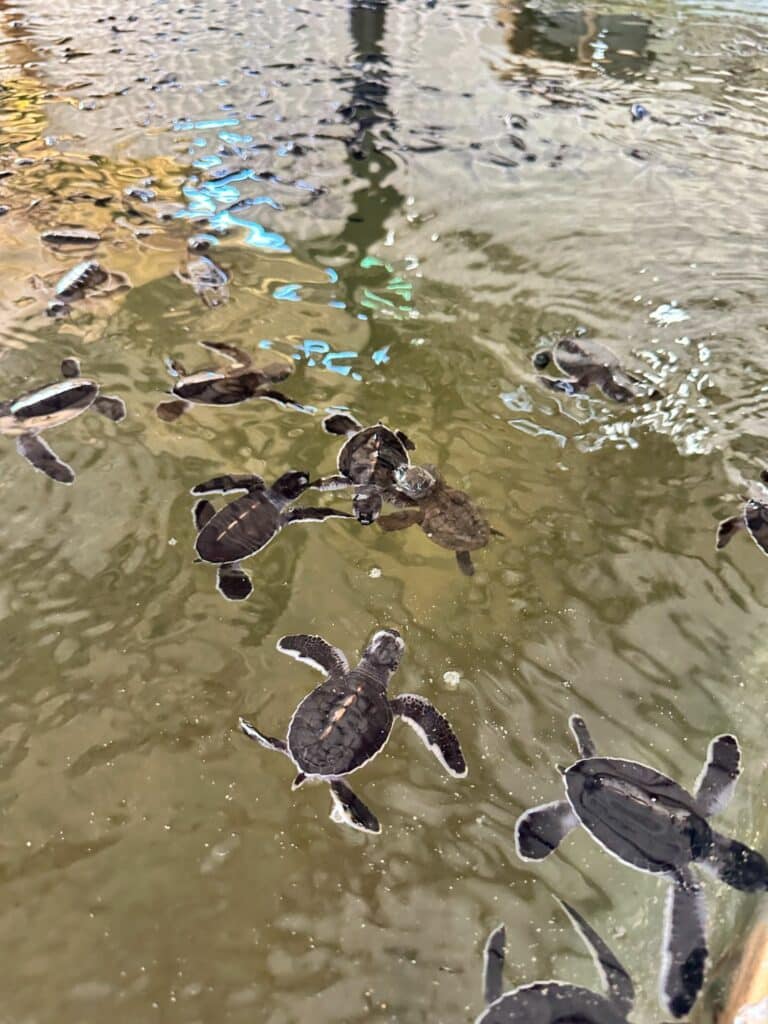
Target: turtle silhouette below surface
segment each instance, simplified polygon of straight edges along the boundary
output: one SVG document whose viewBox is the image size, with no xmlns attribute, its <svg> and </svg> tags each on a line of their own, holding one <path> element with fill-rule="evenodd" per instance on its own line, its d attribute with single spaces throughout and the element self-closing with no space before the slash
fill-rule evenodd
<svg viewBox="0 0 768 1024">
<path fill-rule="evenodd" d="M 706 911 L 701 890 L 690 866 L 700 864 L 731 887 L 748 892 L 768 891 L 768 864 L 758 852 L 713 830 L 707 819 L 727 807 L 742 767 L 739 743 L 733 735 L 720 735 L 710 743 L 707 761 L 691 795 L 670 778 L 638 762 L 598 756 L 584 720 L 574 714 L 569 723 L 579 749 L 580 759 L 562 772 L 567 798 L 527 811 L 516 821 L 515 836 L 518 855 L 524 860 L 542 860 L 551 854 L 571 831 L 581 824 L 600 846 L 623 863 L 644 872 L 665 876 L 670 883 L 665 915 L 661 985 L 662 1006 L 677 1019 L 690 1013 L 702 988 L 707 958 Z"/>
<path fill-rule="evenodd" d="M 573 1022 L 580 1024 L 626 1024 L 634 1003 L 634 987 L 631 977 L 606 944 L 577 911 L 564 901 L 559 902 L 594 959 L 606 991 L 605 995 L 597 994 L 586 988 L 554 980 L 525 984 L 509 992 L 503 993 L 503 973 L 505 957 L 505 929 L 502 925 L 490 935 L 485 947 L 484 957 L 483 990 L 486 1007 L 474 1024 L 563 1024 Z"/>
<path fill-rule="evenodd" d="M 492 535 L 501 536 L 487 521 L 466 493 L 448 486 L 435 466 L 401 466 L 394 471 L 396 489 L 410 502 L 411 506 L 383 516 L 379 520 L 380 529 L 390 532 L 418 525 L 435 544 L 455 552 L 458 567 L 466 576 L 473 576 L 475 571 L 470 552 L 487 546 Z"/>
<path fill-rule="evenodd" d="M 744 498 L 744 503 L 739 513 L 720 522 L 717 528 L 716 539 L 716 547 L 719 551 L 728 544 L 735 534 L 742 530 L 746 531 L 763 553 L 768 554 L 768 491 L 766 487 L 768 483 L 768 470 L 762 470 L 759 477 L 761 486 L 759 493 L 756 488 L 752 495 Z"/>
<path fill-rule="evenodd" d="M 337 413 L 324 418 L 323 427 L 326 432 L 347 437 L 337 456 L 337 475 L 319 479 L 311 486 L 321 490 L 332 490 L 354 488 L 353 507 L 357 519 L 364 525 L 369 525 L 379 517 L 384 500 L 392 500 L 396 495 L 394 489 L 394 473 L 409 465 L 409 451 L 416 446 L 401 430 L 393 430 L 381 423 L 366 428 L 349 413 Z"/>
<path fill-rule="evenodd" d="M 264 399 L 301 411 L 308 411 L 304 406 L 268 386 L 291 376 L 294 367 L 288 362 L 274 362 L 260 369 L 253 368 L 251 358 L 247 353 L 229 344 L 201 341 L 201 346 L 222 356 L 230 362 L 230 366 L 203 370 L 190 375 L 181 363 L 172 359 L 165 361 L 170 374 L 178 379 L 171 389 L 172 399 L 161 402 L 156 408 L 157 415 L 166 422 L 174 421 L 194 404 L 219 406 L 238 404 L 251 399 Z"/>
<path fill-rule="evenodd" d="M 120 398 L 101 395 L 99 385 L 91 379 L 80 377 L 80 364 L 75 358 L 65 358 L 61 364 L 62 380 L 42 387 L 12 400 L 0 403 L 0 434 L 16 437 L 17 452 L 34 467 L 58 483 L 71 484 L 75 479 L 75 474 L 71 467 L 62 461 L 39 436 L 41 432 L 63 425 L 91 408 L 113 422 L 119 422 L 126 417 L 125 403 Z"/>
<path fill-rule="evenodd" d="M 555 368 L 565 374 L 566 378 L 537 377 L 538 381 L 550 389 L 573 395 L 586 391 L 592 385 L 596 385 L 608 398 L 623 403 L 634 399 L 655 400 L 662 398 L 661 392 L 637 376 L 622 368 L 618 358 L 610 349 L 600 343 L 584 338 L 567 337 L 556 342 L 552 348 L 539 350 L 533 357 L 533 364 L 538 369 L 544 369 L 554 362 Z"/>
<path fill-rule="evenodd" d="M 356 668 L 351 668 L 343 652 L 318 636 L 301 634 L 282 637 L 277 644 L 278 650 L 314 668 L 327 678 L 297 706 L 290 720 L 286 740 L 270 737 L 242 718 L 238 721 L 242 731 L 265 748 L 282 753 L 294 763 L 298 771 L 293 784 L 294 789 L 309 780 L 328 782 L 333 799 L 331 819 L 369 833 L 379 833 L 381 829 L 378 819 L 342 779 L 372 760 L 386 745 L 396 716 L 409 724 L 450 774 L 458 778 L 466 776 L 466 764 L 458 741 L 448 721 L 423 697 L 413 694 L 403 694 L 390 698 L 387 694 L 388 683 L 400 664 L 405 645 L 398 631 L 380 628 L 371 638 Z"/>
<path fill-rule="evenodd" d="M 197 495 L 243 491 L 247 492 L 216 511 L 210 500 L 202 499 L 193 507 L 193 519 L 198 532 L 195 548 L 201 560 L 218 565 L 217 587 L 228 600 L 244 600 L 252 594 L 253 586 L 249 576 L 240 568 L 240 562 L 262 550 L 284 526 L 301 522 L 321 522 L 330 517 L 354 518 L 350 513 L 330 508 L 303 507 L 288 508 L 309 487 L 309 473 L 290 469 L 269 487 L 261 477 L 255 475 L 219 476 L 195 486 L 190 493 Z"/>
</svg>

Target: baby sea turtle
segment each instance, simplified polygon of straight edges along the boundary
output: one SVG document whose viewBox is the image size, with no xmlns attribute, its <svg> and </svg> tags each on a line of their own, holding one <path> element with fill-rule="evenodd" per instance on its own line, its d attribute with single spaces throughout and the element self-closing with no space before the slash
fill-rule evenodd
<svg viewBox="0 0 768 1024">
<path fill-rule="evenodd" d="M 452 776 L 465 777 L 467 769 L 459 743 L 448 721 L 424 697 L 404 693 L 392 699 L 387 696 L 388 683 L 400 664 L 405 645 L 398 631 L 391 629 L 379 629 L 369 642 L 357 667 L 352 670 L 343 652 L 318 636 L 304 634 L 284 636 L 277 643 L 278 650 L 311 666 L 327 678 L 297 706 L 289 723 L 286 741 L 265 735 L 244 719 L 239 720 L 240 727 L 247 736 L 269 749 L 281 752 L 291 759 L 299 771 L 293 783 L 294 789 L 308 780 L 329 782 L 333 799 L 332 820 L 375 834 L 382 830 L 377 818 L 341 779 L 372 760 L 386 745 L 396 716 L 409 724 Z"/>
<path fill-rule="evenodd" d="M 557 341 L 551 350 L 543 349 L 534 354 L 533 362 L 536 369 L 544 369 L 553 361 L 557 369 L 568 375 L 567 379 L 537 378 L 541 383 L 550 388 L 571 395 L 585 391 L 592 384 L 597 385 L 607 397 L 619 402 L 624 402 L 634 399 L 661 399 L 661 393 L 638 377 L 622 368 L 616 355 L 604 345 L 586 338 L 567 337 Z"/>
<path fill-rule="evenodd" d="M 195 545 L 199 557 L 204 561 L 218 565 L 218 589 L 228 600 L 243 600 L 251 594 L 253 588 L 250 578 L 240 567 L 240 562 L 262 550 L 284 526 L 299 522 L 320 522 L 330 517 L 353 518 L 349 513 L 330 508 L 304 507 L 293 509 L 287 507 L 309 487 L 309 475 L 301 471 L 292 470 L 285 473 L 269 488 L 260 476 L 250 475 L 216 477 L 194 487 L 191 494 L 227 493 L 240 490 L 247 492 L 217 511 L 209 500 L 203 499 L 194 506 L 193 517 L 198 533 Z"/>
<path fill-rule="evenodd" d="M 176 272 L 178 278 L 185 283 L 189 284 L 208 307 L 214 307 L 220 305 L 229 299 L 229 275 L 211 259 L 206 256 L 199 256 L 188 260 L 184 269 Z"/>
<path fill-rule="evenodd" d="M 768 864 L 758 852 L 713 830 L 707 819 L 725 808 L 731 797 L 742 767 L 739 743 L 732 735 L 720 735 L 710 743 L 706 765 L 697 781 L 693 796 L 666 776 L 638 762 L 599 756 L 583 718 L 573 715 L 569 723 L 581 757 L 563 772 L 567 801 L 558 801 L 527 811 L 517 821 L 515 835 L 518 854 L 524 860 L 542 860 L 554 851 L 571 830 L 581 824 L 605 850 L 626 864 L 641 871 L 665 876 L 671 883 L 666 907 L 661 986 L 662 1005 L 676 1018 L 690 1013 L 703 984 L 707 956 L 706 915 L 702 892 L 690 868 L 693 863 L 701 864 L 730 886 L 748 892 L 768 891 Z"/>
<path fill-rule="evenodd" d="M 267 386 L 285 379 L 292 373 L 292 364 L 285 362 L 274 362 L 261 369 L 253 369 L 250 355 L 231 345 L 209 341 L 200 341 L 203 347 L 219 354 L 231 362 L 231 366 L 204 370 L 190 375 L 182 364 L 175 360 L 167 359 L 166 364 L 171 375 L 179 378 L 170 391 L 176 398 L 160 403 L 156 408 L 157 415 L 165 421 L 170 422 L 176 419 L 194 403 L 206 405 L 228 405 L 237 404 L 253 398 L 270 400 L 278 404 L 304 411 L 305 407 L 287 397 L 281 392 L 272 389 Z"/>
<path fill-rule="evenodd" d="M 466 576 L 472 576 L 475 570 L 469 552 L 487 546 L 492 533 L 501 537 L 500 532 L 492 528 L 466 493 L 448 486 L 435 466 L 405 466 L 394 469 L 395 486 L 415 505 L 379 518 L 379 526 L 386 531 L 404 529 L 413 525 L 420 525 L 425 534 L 438 545 L 454 551 L 459 568 Z"/>
<path fill-rule="evenodd" d="M 354 487 L 353 509 L 358 520 L 367 526 L 378 518 L 384 497 L 392 497 L 395 472 L 399 467 L 407 467 L 409 463 L 408 451 L 414 449 L 414 444 L 402 431 L 393 430 L 381 423 L 365 428 L 349 413 L 330 415 L 323 420 L 323 427 L 326 432 L 347 437 L 337 456 L 338 474 L 317 481 L 311 486 L 324 490 Z"/>
<path fill-rule="evenodd" d="M 486 1008 L 476 1020 L 476 1024 L 562 1024 L 569 1021 L 581 1024 L 625 1024 L 634 1004 L 634 987 L 630 975 L 601 938 L 575 909 L 564 901 L 559 901 L 575 929 L 593 956 L 607 994 L 599 995 L 586 988 L 558 981 L 537 982 L 521 986 L 503 994 L 502 979 L 505 956 L 505 929 L 502 925 L 490 935 L 485 947 L 483 985 Z"/>
<path fill-rule="evenodd" d="M 724 520 L 717 526 L 716 545 L 718 550 L 724 548 L 739 530 L 746 530 L 760 549 L 768 555 L 768 497 L 763 487 L 759 495 L 756 489 L 754 495 L 744 498 L 744 504 L 737 515 Z M 760 483 L 768 486 L 768 469 L 760 472 Z"/>
<path fill-rule="evenodd" d="M 36 469 L 58 482 L 71 484 L 76 477 L 71 467 L 58 458 L 38 435 L 43 431 L 70 421 L 92 407 L 98 412 L 115 423 L 126 417 L 126 407 L 120 398 L 101 395 L 99 385 L 92 380 L 81 377 L 79 362 L 73 358 L 65 358 L 60 366 L 63 380 L 42 387 L 10 401 L 0 403 L 0 433 L 16 437 L 17 451 Z"/>
</svg>

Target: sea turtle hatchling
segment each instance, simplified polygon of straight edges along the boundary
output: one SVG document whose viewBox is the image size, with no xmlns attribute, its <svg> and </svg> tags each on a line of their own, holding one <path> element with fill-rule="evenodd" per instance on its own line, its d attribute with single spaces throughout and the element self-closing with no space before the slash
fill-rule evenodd
<svg viewBox="0 0 768 1024">
<path fill-rule="evenodd" d="M 744 498 L 744 503 L 738 514 L 720 522 L 717 528 L 716 541 L 716 548 L 720 550 L 726 546 L 737 532 L 741 530 L 746 530 L 756 544 L 764 553 L 768 554 L 768 493 L 765 488 L 768 483 L 768 470 L 762 470 L 759 477 L 762 486 L 759 490 L 755 487 L 753 495 Z"/>
<path fill-rule="evenodd" d="M 399 430 L 393 430 L 381 423 L 365 428 L 349 413 L 337 413 L 324 418 L 323 427 L 326 432 L 347 437 L 337 456 L 338 474 L 315 481 L 311 486 L 324 491 L 354 487 L 353 508 L 356 516 L 363 525 L 369 525 L 378 518 L 385 498 L 390 499 L 394 493 L 394 474 L 397 468 L 409 466 L 409 450 L 413 450 L 415 446 L 405 433 Z"/>
<path fill-rule="evenodd" d="M 76 477 L 72 468 L 57 457 L 39 435 L 43 431 L 59 426 L 75 418 L 92 407 L 97 412 L 114 422 L 119 422 L 126 417 L 126 406 L 120 398 L 101 395 L 99 385 L 93 380 L 81 377 L 79 362 L 73 358 L 65 358 L 61 364 L 62 380 L 42 387 L 12 400 L 0 403 L 0 433 L 16 437 L 17 451 L 36 469 L 44 473 L 56 482 L 71 484 Z"/>
<path fill-rule="evenodd" d="M 409 724 L 452 776 L 464 777 L 467 771 L 460 745 L 448 721 L 423 697 L 411 693 L 388 698 L 387 685 L 400 664 L 405 645 L 398 631 L 391 629 L 380 629 L 373 635 L 356 667 L 351 668 L 343 652 L 318 636 L 301 634 L 282 637 L 277 644 L 278 650 L 311 666 L 327 677 L 296 708 L 290 721 L 285 741 L 265 735 L 242 717 L 238 722 L 244 734 L 268 749 L 284 753 L 298 769 L 293 785 L 294 789 L 308 780 L 328 782 L 333 800 L 331 819 L 369 833 L 379 833 L 381 829 L 377 818 L 342 780 L 373 759 L 386 745 L 396 716 Z"/>
<path fill-rule="evenodd" d="M 466 576 L 472 576 L 475 571 L 470 552 L 487 546 L 492 534 L 501 536 L 500 532 L 492 528 L 466 493 L 448 486 L 435 466 L 401 466 L 394 469 L 395 488 L 411 502 L 412 506 L 381 517 L 378 525 L 385 531 L 393 531 L 419 525 L 427 536 L 437 545 L 454 551 L 459 568 Z"/>
<path fill-rule="evenodd" d="M 281 405 L 307 412 L 304 406 L 288 398 L 281 392 L 271 389 L 268 385 L 286 379 L 292 372 L 292 365 L 288 362 L 273 362 L 260 369 L 253 368 L 250 355 L 229 344 L 201 341 L 200 345 L 209 350 L 218 353 L 230 362 L 231 366 L 204 370 L 190 375 L 182 364 L 170 358 L 165 361 L 171 376 L 179 378 L 170 391 L 174 399 L 161 402 L 156 408 L 157 415 L 165 421 L 170 422 L 176 419 L 193 404 L 210 405 L 233 405 L 252 399 L 266 399 Z"/>
<path fill-rule="evenodd" d="M 559 902 L 594 959 L 606 991 L 605 995 L 597 994 L 586 988 L 554 980 L 526 984 L 506 993 L 502 991 L 506 936 L 504 925 L 497 928 L 487 939 L 484 955 L 483 990 L 486 1007 L 474 1024 L 564 1024 L 571 1021 L 580 1024 L 626 1024 L 634 1003 L 634 987 L 630 975 L 601 938 L 575 909 L 563 900 Z"/>
<path fill-rule="evenodd" d="M 706 914 L 702 892 L 690 866 L 698 862 L 730 886 L 746 892 L 768 891 L 768 864 L 758 852 L 713 830 L 708 819 L 728 805 L 741 769 L 739 742 L 731 735 L 720 735 L 711 742 L 705 767 L 697 780 L 693 795 L 666 776 L 640 763 L 616 758 L 599 757 L 583 718 L 573 715 L 570 724 L 581 758 L 562 772 L 567 799 L 529 810 L 518 819 L 515 831 L 517 852 L 523 860 L 542 860 L 551 854 L 571 831 L 580 824 L 607 851 L 623 863 L 644 872 L 665 876 L 671 882 L 666 905 L 660 999 L 666 1010 L 678 1019 L 691 1011 L 702 987 L 707 957 Z"/>
<path fill-rule="evenodd" d="M 210 500 L 202 499 L 193 507 L 193 519 L 198 532 L 195 548 L 201 560 L 218 565 L 217 589 L 229 600 L 244 600 L 251 594 L 253 588 L 250 578 L 240 567 L 240 562 L 262 550 L 285 525 L 301 522 L 320 522 L 330 517 L 353 518 L 352 514 L 331 508 L 287 507 L 309 487 L 309 476 L 306 472 L 291 470 L 282 475 L 269 487 L 260 476 L 252 475 L 233 476 L 227 475 L 216 477 L 192 488 L 191 494 L 227 493 L 240 490 L 247 492 L 216 511 Z"/>
<path fill-rule="evenodd" d="M 603 344 L 581 337 L 566 337 L 556 342 L 552 348 L 539 350 L 533 357 L 534 366 L 538 369 L 545 369 L 552 361 L 558 370 L 567 375 L 566 379 L 539 377 L 540 382 L 551 389 L 571 395 L 586 391 L 591 384 L 597 385 L 606 396 L 618 402 L 625 402 L 635 399 L 661 399 L 661 393 L 638 377 L 622 368 L 616 355 Z"/>
<path fill-rule="evenodd" d="M 229 275 L 211 259 L 206 256 L 199 256 L 188 260 L 183 270 L 177 270 L 176 275 L 181 281 L 190 285 L 194 291 L 209 308 L 218 306 L 229 300 Z"/>
</svg>

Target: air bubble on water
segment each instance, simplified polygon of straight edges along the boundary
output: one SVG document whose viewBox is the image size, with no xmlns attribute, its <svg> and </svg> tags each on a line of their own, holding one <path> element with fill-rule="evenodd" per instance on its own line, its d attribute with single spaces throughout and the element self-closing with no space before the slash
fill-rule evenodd
<svg viewBox="0 0 768 1024">
<path fill-rule="evenodd" d="M 377 579 L 382 576 L 382 570 L 377 567 L 372 567 L 368 574 L 370 578 Z"/>
<path fill-rule="evenodd" d="M 177 540 L 175 537 L 171 537 L 168 541 L 168 545 L 170 546 L 174 546 L 177 544 Z"/>
<path fill-rule="evenodd" d="M 456 688 L 459 686 L 461 679 L 460 673 L 456 671 L 446 671 L 443 676 L 443 680 L 448 687 L 452 688 Z"/>
</svg>

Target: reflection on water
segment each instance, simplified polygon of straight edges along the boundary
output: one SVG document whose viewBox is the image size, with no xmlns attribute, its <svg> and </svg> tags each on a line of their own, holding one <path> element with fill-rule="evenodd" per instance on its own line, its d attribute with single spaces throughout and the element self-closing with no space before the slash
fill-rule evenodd
<svg viewBox="0 0 768 1024">
<path fill-rule="evenodd" d="M 187 5 L 16 0 L 0 5 L 0 270 L 0 351 L 5 397 L 30 390 L 70 355 L 129 409 L 118 429 L 85 415 L 55 433 L 56 454 L 78 470 L 71 489 L 44 480 L 4 445 L 0 760 L 2 945 L 12 985 L 4 1008 L 9 1020 L 81 1024 L 98 1018 L 293 1022 L 473 1020 L 483 941 L 504 919 L 510 980 L 555 975 L 594 987 L 593 971 L 551 901 L 565 893 L 634 974 L 637 1020 L 655 1020 L 663 884 L 614 864 L 581 835 L 541 867 L 522 864 L 512 851 L 515 818 L 552 793 L 554 766 L 573 755 L 561 725 L 576 710 L 598 724 L 607 746 L 680 779 L 695 779 L 713 734 L 735 731 L 744 748 L 746 771 L 718 827 L 764 850 L 766 560 L 746 541 L 714 553 L 715 524 L 733 512 L 765 463 L 766 320 L 764 310 L 766 11 L 748 0 L 651 0 L 639 10 L 617 0 L 595 5 L 365 2 L 249 7 L 236 0 Z M 349 409 L 364 423 L 397 423 L 415 442 L 414 462 L 437 466 L 503 534 L 478 553 L 471 580 L 420 530 L 387 531 L 339 522 L 282 532 L 253 561 L 251 598 L 230 605 L 214 591 L 211 566 L 196 564 L 189 488 L 226 472 L 275 478 L 289 466 L 332 475 L 338 446 L 320 427 L 326 410 Z M 290 794 L 281 759 L 259 758 L 236 729 L 240 711 L 259 721 L 286 721 L 307 687 L 303 671 L 278 657 L 273 644 L 284 633 L 317 632 L 348 649 L 377 623 L 399 628 L 408 642 L 401 687 L 432 700 L 455 726 L 470 769 L 460 786 L 418 756 L 418 737 L 399 732 L 366 771 L 365 790 L 386 828 L 376 840 L 330 826 L 322 787 Z M 163 358 L 202 367 L 200 340 L 243 348 L 259 368 L 279 359 L 295 368 L 284 388 L 303 415 L 266 401 L 201 406 L 170 423 L 153 413 L 169 387 Z M 613 404 L 596 391 L 567 396 L 540 386 L 530 360 L 536 350 L 582 330 L 663 394 L 658 402 Z M 712 954 L 708 985 L 691 1020 L 714 1022 L 755 903 L 706 881 Z M 46 316 L 52 287 L 85 257 L 131 286 L 77 299 L 65 317 Z M 228 301 L 206 305 L 183 275 L 203 255 L 227 276 Z M 43 233 L 69 227 L 100 235 L 88 251 L 46 244 Z"/>
</svg>

